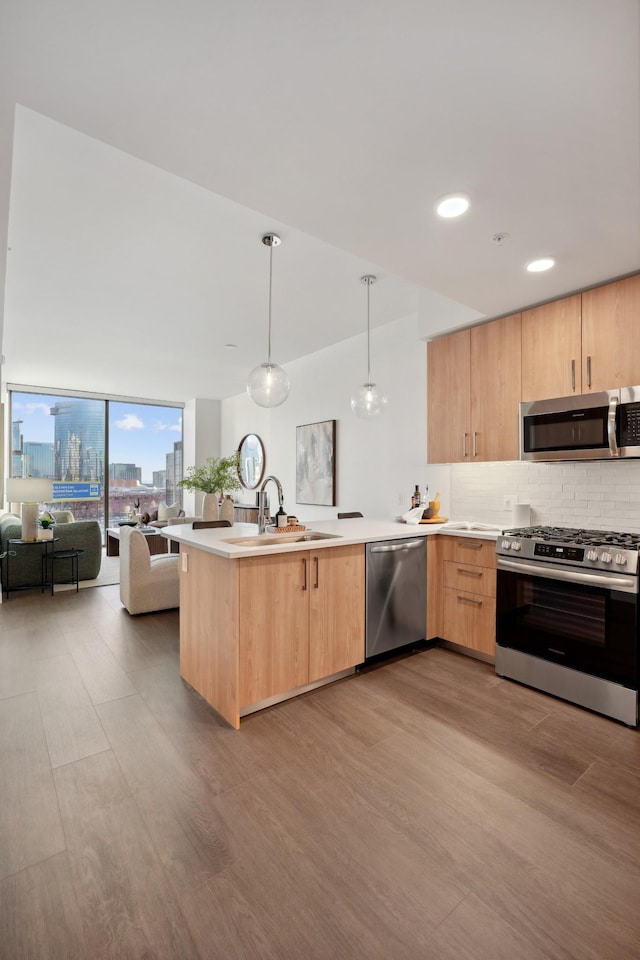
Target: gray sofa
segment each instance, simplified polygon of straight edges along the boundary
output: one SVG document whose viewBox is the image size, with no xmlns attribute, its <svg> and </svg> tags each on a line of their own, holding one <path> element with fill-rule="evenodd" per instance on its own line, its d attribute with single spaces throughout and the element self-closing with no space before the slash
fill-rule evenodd
<svg viewBox="0 0 640 960">
<path fill-rule="evenodd" d="M 54 545 L 54 551 L 64 551 L 72 549 L 80 549 L 84 551 L 78 559 L 78 580 L 96 579 L 100 570 L 102 555 L 102 537 L 99 523 L 93 520 L 62 523 L 58 522 L 53 528 L 54 536 L 59 539 Z M 21 547 L 14 548 L 17 555 L 10 557 L 10 589 L 31 585 L 39 587 L 41 580 L 41 550 L 30 547 Z M 8 540 L 22 537 L 21 519 L 13 514 L 4 514 L 0 519 L 0 553 L 4 553 L 9 549 Z M 56 583 L 70 580 L 70 562 L 61 561 L 53 565 Z M 2 560 L 3 588 L 5 588 L 6 568 L 6 560 Z"/>
</svg>

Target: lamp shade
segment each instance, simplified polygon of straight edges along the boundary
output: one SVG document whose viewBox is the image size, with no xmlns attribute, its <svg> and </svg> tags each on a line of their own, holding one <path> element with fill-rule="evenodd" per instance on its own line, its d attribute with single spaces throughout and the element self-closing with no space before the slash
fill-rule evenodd
<svg viewBox="0 0 640 960">
<path fill-rule="evenodd" d="M 52 499 L 53 489 L 53 480 L 46 478 L 37 478 L 29 477 L 27 478 L 9 478 L 6 480 L 5 493 L 5 498 L 8 502 L 15 503 L 48 501 Z"/>
<path fill-rule="evenodd" d="M 38 502 L 51 500 L 53 491 L 53 481 L 49 479 L 28 477 L 29 478 L 10 478 L 6 479 L 5 498 L 9 503 L 21 503 L 21 517 L 22 539 L 28 541 L 37 539 Z"/>
</svg>

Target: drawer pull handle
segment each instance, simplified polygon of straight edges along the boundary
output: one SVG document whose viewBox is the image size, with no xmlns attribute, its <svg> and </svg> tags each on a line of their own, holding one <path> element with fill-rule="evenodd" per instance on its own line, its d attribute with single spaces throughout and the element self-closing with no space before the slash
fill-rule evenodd
<svg viewBox="0 0 640 960">
<path fill-rule="evenodd" d="M 469 549 L 476 549 L 480 550 L 484 547 L 482 543 L 474 543 L 467 541 L 458 541 L 456 546 Z"/>
<path fill-rule="evenodd" d="M 305 591 L 307 590 L 307 561 L 308 560 L 304 559 L 302 560 L 303 566 L 303 572 L 304 576 L 302 590 Z"/>
<path fill-rule="evenodd" d="M 480 577 L 480 578 L 484 576 L 484 572 L 480 571 L 480 572 L 468 570 L 463 568 L 457 568 L 457 573 L 466 575 L 474 577 Z"/>
<path fill-rule="evenodd" d="M 479 600 L 475 600 L 462 596 L 458 595 L 457 598 L 460 601 L 468 603 L 479 606 L 483 606 L 483 601 Z"/>
</svg>

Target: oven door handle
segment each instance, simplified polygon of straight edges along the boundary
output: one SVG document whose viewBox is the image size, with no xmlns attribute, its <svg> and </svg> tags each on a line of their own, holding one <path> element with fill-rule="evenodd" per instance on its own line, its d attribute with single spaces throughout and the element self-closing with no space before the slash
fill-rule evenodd
<svg viewBox="0 0 640 960">
<path fill-rule="evenodd" d="M 576 571 L 555 567 L 549 567 L 498 557 L 497 564 L 499 570 L 504 570 L 527 574 L 540 578 L 588 585 L 599 586 L 610 589 L 617 589 L 629 593 L 638 593 L 638 579 L 634 576 L 616 576 L 600 574 L 595 571 Z"/>
</svg>

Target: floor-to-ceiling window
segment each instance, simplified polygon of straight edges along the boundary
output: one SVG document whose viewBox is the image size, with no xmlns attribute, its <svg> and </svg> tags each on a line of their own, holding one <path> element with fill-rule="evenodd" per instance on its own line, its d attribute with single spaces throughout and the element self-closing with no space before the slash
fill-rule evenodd
<svg viewBox="0 0 640 960">
<path fill-rule="evenodd" d="M 113 397 L 46 393 L 33 389 L 10 387 L 10 477 L 45 477 L 53 480 L 53 501 L 46 505 L 51 509 L 69 509 L 76 519 L 97 519 L 102 528 L 125 518 L 137 508 L 136 512 L 150 511 L 163 503 L 181 502 L 182 489 L 177 485 L 182 476 L 182 406 L 153 404 Z"/>
</svg>

